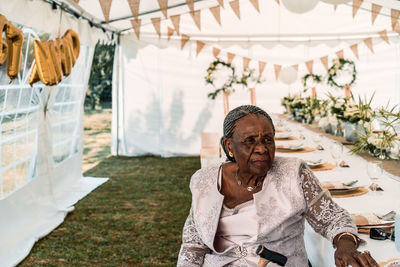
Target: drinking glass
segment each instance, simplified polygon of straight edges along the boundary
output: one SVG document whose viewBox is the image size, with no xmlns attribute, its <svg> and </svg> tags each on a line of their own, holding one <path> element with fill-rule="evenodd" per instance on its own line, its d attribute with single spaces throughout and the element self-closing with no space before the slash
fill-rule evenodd
<svg viewBox="0 0 400 267">
<path fill-rule="evenodd" d="M 335 165 L 337 168 L 338 164 L 338 163 L 342 155 L 343 151 L 343 147 L 340 143 L 334 142 L 330 147 L 330 152 L 335 162 Z"/>
<path fill-rule="evenodd" d="M 315 143 L 315 148 L 316 146 L 317 151 L 319 151 L 318 146 L 319 146 L 322 139 L 322 136 L 319 134 L 314 134 L 312 137 L 313 142 Z"/>
<path fill-rule="evenodd" d="M 380 161 L 369 161 L 371 162 L 367 162 L 367 172 L 370 179 L 372 183 L 371 189 L 372 191 L 376 191 L 377 187 L 375 182 L 382 176 L 383 171 L 382 166 L 382 162 Z"/>
</svg>

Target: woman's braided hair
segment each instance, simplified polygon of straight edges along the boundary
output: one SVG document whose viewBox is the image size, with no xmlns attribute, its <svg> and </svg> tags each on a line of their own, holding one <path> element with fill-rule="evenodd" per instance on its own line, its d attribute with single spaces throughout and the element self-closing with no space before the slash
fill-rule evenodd
<svg viewBox="0 0 400 267">
<path fill-rule="evenodd" d="M 229 152 L 224 143 L 225 139 L 231 138 L 233 136 L 234 128 L 235 130 L 236 121 L 248 115 L 253 114 L 259 114 L 267 118 L 271 123 L 273 130 L 274 136 L 275 134 L 275 130 L 274 125 L 271 118 L 265 111 L 260 108 L 256 106 L 250 105 L 242 105 L 230 111 L 226 116 L 224 120 L 223 127 L 223 136 L 220 141 L 222 147 L 229 161 L 235 162 L 234 158 L 229 156 Z"/>
</svg>

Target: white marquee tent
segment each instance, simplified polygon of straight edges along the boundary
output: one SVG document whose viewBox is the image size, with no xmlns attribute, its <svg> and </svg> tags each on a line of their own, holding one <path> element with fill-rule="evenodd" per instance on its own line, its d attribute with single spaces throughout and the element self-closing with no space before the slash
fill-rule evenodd
<svg viewBox="0 0 400 267">
<path fill-rule="evenodd" d="M 165 156 L 186 155 L 199 155 L 200 134 L 205 131 L 220 132 L 224 114 L 221 95 L 214 100 L 206 98 L 212 88 L 205 84 L 206 69 L 214 59 L 213 51 L 220 49 L 220 58 L 227 60 L 229 54 L 238 70 L 242 69 L 243 58 L 250 59 L 249 66 L 258 71 L 260 61 L 267 64 L 262 74 L 264 82 L 256 87 L 257 104 L 270 112 L 281 112 L 280 99 L 289 93 L 298 92 L 302 87 L 300 77 L 309 72 L 306 62 L 312 62 L 314 74 L 326 74 L 320 57 L 337 58 L 337 52 L 343 50 L 344 57 L 356 61 L 358 79 L 352 90 L 355 95 L 369 96 L 375 91 L 374 106 L 384 105 L 390 99 L 392 105 L 400 103 L 399 34 L 392 29 L 392 22 L 398 20 L 395 10 L 400 10 L 400 2 L 393 0 L 346 1 L 334 9 L 333 5 L 317 1 L 313 10 L 300 15 L 289 11 L 285 7 L 294 1 L 255 0 L 195 0 L 192 14 L 202 30 L 195 24 L 185 0 L 142 0 L 137 11 L 139 18 L 132 21 L 132 11 L 127 0 L 79 0 L 1 0 L 0 13 L 14 23 L 24 27 L 25 43 L 42 33 L 50 33 L 53 39 L 71 28 L 78 32 L 81 40 L 81 54 L 72 74 L 57 86 L 47 87 L 39 83 L 32 88 L 26 83 L 33 58 L 29 52 L 23 55 L 20 76 L 10 85 L 4 66 L 0 68 L 1 161 L 0 228 L 0 266 L 13 266 L 28 254 L 35 241 L 48 233 L 63 221 L 73 204 L 105 180 L 83 178 L 81 172 L 83 103 L 94 46 L 97 40 L 118 40 L 114 65 L 112 140 L 112 154 L 132 156 L 150 154 Z M 298 80 L 289 86 L 275 79 L 276 70 L 298 64 Z M 229 98 L 231 108 L 249 102 L 249 92 L 242 88 L 238 88 Z M 371 16 L 373 6 L 383 6 L 372 25 Z M 107 3 L 111 4 L 108 24 L 102 23 L 104 19 L 103 10 L 108 10 Z M 132 27 L 140 24 L 140 30 L 139 41 Z M 319 86 L 318 93 L 322 95 L 331 89 Z M 361 3 L 353 19 L 353 3 Z M 350 46 L 357 44 L 358 60 Z M 381 35 L 385 29 L 388 37 L 389 45 Z M 176 22 L 179 16 L 180 20 L 178 35 Z M 255 9 L 254 3 L 259 3 L 259 12 Z M 198 56 L 199 43 L 204 44 Z M 159 20 L 160 38 L 156 31 Z M 161 11 L 159 5 L 168 4 Z M 220 13 L 220 24 L 216 19 Z M 13 186 L 4 186 L 7 182 Z"/>
</svg>

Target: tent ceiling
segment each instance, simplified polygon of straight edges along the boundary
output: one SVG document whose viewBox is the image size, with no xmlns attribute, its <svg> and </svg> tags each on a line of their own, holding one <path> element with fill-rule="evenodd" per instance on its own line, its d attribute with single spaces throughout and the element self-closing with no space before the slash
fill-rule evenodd
<svg viewBox="0 0 400 267">
<path fill-rule="evenodd" d="M 287 10 L 283 4 L 279 5 L 273 0 L 267 1 L 259 0 L 261 15 L 257 12 L 248 0 L 239 0 L 240 6 L 241 20 L 236 18 L 229 4 L 233 1 L 225 0 L 225 8 L 221 8 L 221 15 L 222 25 L 218 25 L 208 8 L 219 5 L 218 0 L 194 0 L 194 10 L 201 10 L 201 31 L 198 30 L 194 23 L 185 0 L 168 0 L 168 18 L 165 18 L 160 9 L 159 0 L 141 0 L 139 7 L 139 17 L 142 21 L 140 30 L 142 38 L 158 38 L 150 18 L 161 18 L 161 30 L 165 38 L 168 27 L 173 27 L 170 16 L 181 14 L 181 32 L 189 35 L 193 41 L 194 39 L 217 42 L 274 42 L 278 40 L 299 42 L 314 41 L 325 41 L 331 39 L 351 40 L 364 38 L 367 36 L 378 37 L 377 30 L 390 29 L 390 16 L 391 8 L 400 10 L 400 2 L 395 0 L 364 0 L 356 17 L 352 19 L 352 2 L 340 5 L 335 12 L 332 5 L 321 2 L 310 12 L 303 14 L 296 14 Z M 105 21 L 99 0 L 80 0 L 78 4 L 71 0 L 45 0 L 61 2 L 78 11 L 81 15 L 89 17 L 100 24 L 123 34 L 134 34 L 131 22 L 133 18 L 128 2 L 134 0 L 112 0 L 108 25 Z M 384 6 L 374 25 L 371 25 L 371 7 L 373 3 Z"/>
</svg>

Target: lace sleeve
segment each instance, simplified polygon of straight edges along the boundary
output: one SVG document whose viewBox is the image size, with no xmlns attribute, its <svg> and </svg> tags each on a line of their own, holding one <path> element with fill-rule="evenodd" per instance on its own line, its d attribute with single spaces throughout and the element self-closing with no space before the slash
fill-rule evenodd
<svg viewBox="0 0 400 267">
<path fill-rule="evenodd" d="M 179 254 L 177 266 L 180 267 L 199 266 L 203 265 L 204 255 L 210 252 L 210 250 L 202 241 L 198 234 L 193 218 L 193 213 L 191 208 L 183 229 L 182 239 L 182 243 L 181 248 Z"/>
<path fill-rule="evenodd" d="M 308 222 L 313 228 L 317 232 L 332 242 L 334 237 L 341 232 L 349 232 L 357 235 L 357 229 L 350 216 L 347 211 L 342 208 L 332 200 L 328 191 L 323 189 L 322 188 L 319 182 L 313 173 L 306 164 L 302 163 L 300 167 L 300 173 L 299 173 L 303 186 L 304 198 L 305 198 L 307 207 L 306 216 Z"/>
</svg>

